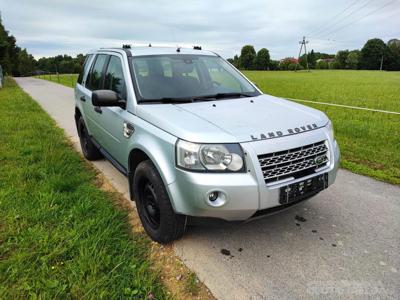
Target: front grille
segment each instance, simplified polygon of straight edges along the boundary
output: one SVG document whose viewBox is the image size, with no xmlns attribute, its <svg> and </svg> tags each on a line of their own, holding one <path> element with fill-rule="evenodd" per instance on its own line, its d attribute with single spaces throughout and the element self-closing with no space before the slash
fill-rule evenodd
<svg viewBox="0 0 400 300">
<path fill-rule="evenodd" d="M 316 169 L 323 167 L 329 164 L 329 157 L 328 148 L 324 140 L 323 141 L 292 149 L 267 154 L 259 155 L 258 158 L 263 174 L 265 182 L 269 183 L 293 177 L 294 178 L 300 178 L 314 173 Z"/>
</svg>

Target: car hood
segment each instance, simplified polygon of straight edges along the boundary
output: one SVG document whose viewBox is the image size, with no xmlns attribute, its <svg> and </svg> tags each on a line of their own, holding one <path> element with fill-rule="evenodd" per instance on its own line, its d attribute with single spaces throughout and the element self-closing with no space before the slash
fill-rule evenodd
<svg viewBox="0 0 400 300">
<path fill-rule="evenodd" d="M 223 143 L 246 142 L 255 140 L 275 138 L 312 130 L 325 126 L 329 120 L 325 114 L 317 110 L 283 99 L 267 95 L 261 95 L 256 97 L 191 103 L 177 104 L 145 104 L 137 106 L 137 115 L 156 126 L 182 139 L 194 142 L 205 143 Z"/>
</svg>

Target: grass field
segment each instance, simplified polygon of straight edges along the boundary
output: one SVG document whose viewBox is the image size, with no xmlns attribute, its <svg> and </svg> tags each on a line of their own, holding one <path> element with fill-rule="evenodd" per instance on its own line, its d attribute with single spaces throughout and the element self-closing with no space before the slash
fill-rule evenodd
<svg viewBox="0 0 400 300">
<path fill-rule="evenodd" d="M 315 71 L 309 72 L 275 72 L 249 71 L 243 72 L 266 93 L 276 96 L 333 103 L 400 112 L 400 72 L 358 71 L 330 70 Z M 340 145 L 342 153 L 342 166 L 354 172 L 366 175 L 395 184 L 400 184 L 400 115 L 393 115 L 376 112 L 363 111 L 317 104 L 299 103 L 313 107 L 325 112 L 334 123 L 336 137 Z"/>
<path fill-rule="evenodd" d="M 84 298 L 97 299 L 120 299 L 124 298 L 147 299 L 151 293 L 155 299 L 167 298 L 167 293 L 161 284 L 158 273 L 152 270 L 148 258 L 149 241 L 143 233 L 132 233 L 127 223 L 127 213 L 116 207 L 112 200 L 115 195 L 100 190 L 96 183 L 96 174 L 66 140 L 61 129 L 57 128 L 53 120 L 42 111 L 40 107 L 11 80 L 7 79 L 5 86 L 0 92 L 0 272 L 0 299 L 80 299 Z"/>
<path fill-rule="evenodd" d="M 40 75 L 34 76 L 34 77 L 47 80 L 50 81 L 64 85 L 68 87 L 75 87 L 76 81 L 77 83 L 78 74 L 61 74 L 57 75 L 55 74 L 49 75 L 51 74 L 46 74 L 44 75 Z"/>
</svg>

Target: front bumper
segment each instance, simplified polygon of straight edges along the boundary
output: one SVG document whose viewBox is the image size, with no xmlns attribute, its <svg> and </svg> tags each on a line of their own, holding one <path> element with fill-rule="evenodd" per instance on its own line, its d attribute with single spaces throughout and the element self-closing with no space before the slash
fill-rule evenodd
<svg viewBox="0 0 400 300">
<path fill-rule="evenodd" d="M 340 157 L 340 152 L 336 141 L 330 139 L 329 134 L 326 129 L 319 130 L 277 140 L 269 140 L 245 143 L 241 144 L 245 153 L 247 172 L 235 174 L 229 173 L 197 173 L 176 169 L 176 181 L 166 186 L 173 206 L 176 212 L 190 216 L 219 218 L 230 221 L 246 220 L 260 212 L 280 206 L 279 199 L 279 192 L 281 187 L 301 181 L 324 173 L 328 173 L 328 186 L 334 183 L 339 165 Z M 267 185 L 264 180 L 258 160 L 258 154 L 266 153 L 289 149 L 327 139 L 331 158 L 329 165 L 311 175 L 289 181 Z M 208 198 L 209 193 L 216 191 L 220 194 L 217 201 L 210 202 Z"/>
</svg>

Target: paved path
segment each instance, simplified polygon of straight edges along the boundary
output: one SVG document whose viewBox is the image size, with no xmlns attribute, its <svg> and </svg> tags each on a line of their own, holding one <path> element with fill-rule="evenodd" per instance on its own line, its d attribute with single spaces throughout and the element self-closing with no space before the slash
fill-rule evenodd
<svg viewBox="0 0 400 300">
<path fill-rule="evenodd" d="M 264 299 L 279 298 L 288 299 L 365 298 L 400 299 L 400 187 L 387 184 L 341 170 L 335 185 L 305 203 L 284 212 L 260 220 L 242 224 L 227 224 L 192 228 L 183 239 L 174 245 L 175 251 L 188 266 L 197 273 L 218 299 Z M 18 78 L 17 82 L 26 91 L 52 116 L 74 142 L 78 143 L 73 117 L 74 106 L 72 89 L 42 80 L 30 78 Z M 118 190 L 127 195 L 127 180 L 106 161 L 99 161 L 94 164 L 104 172 Z"/>
</svg>

